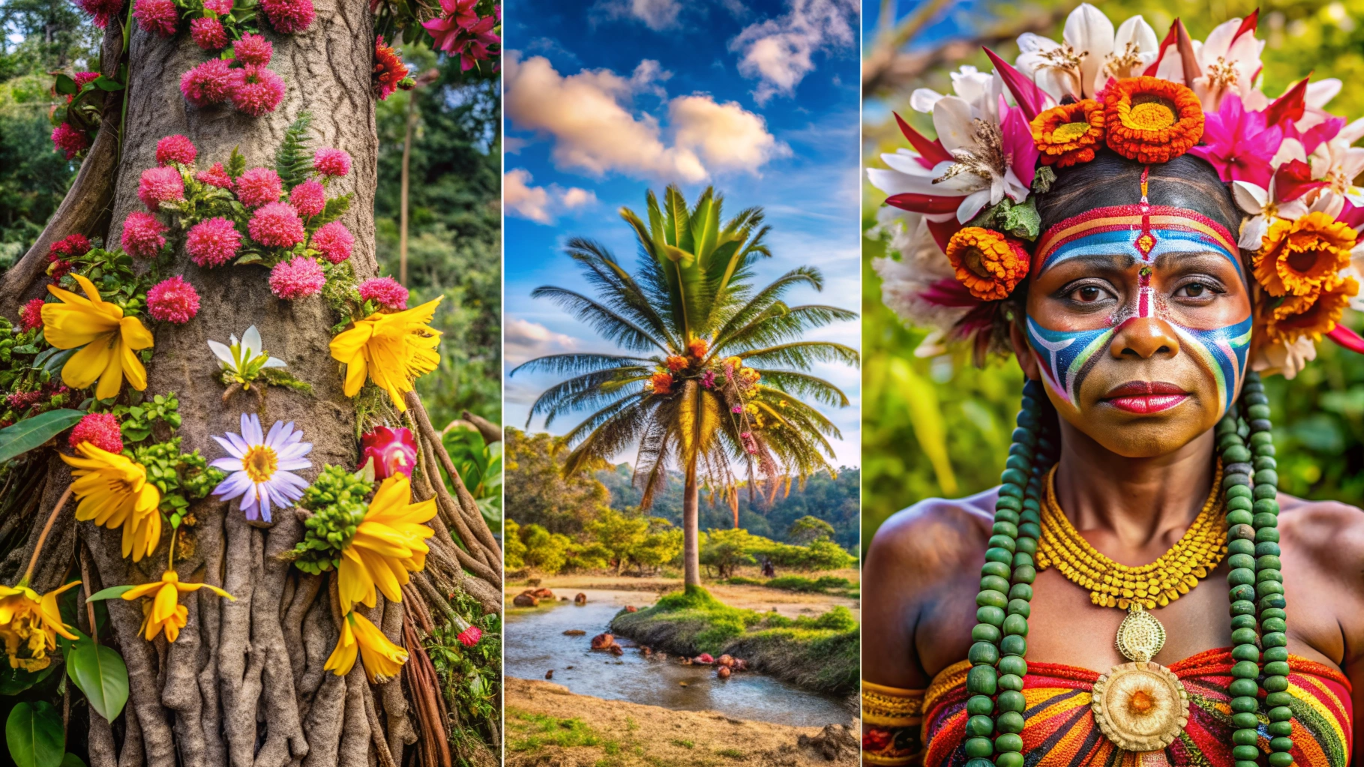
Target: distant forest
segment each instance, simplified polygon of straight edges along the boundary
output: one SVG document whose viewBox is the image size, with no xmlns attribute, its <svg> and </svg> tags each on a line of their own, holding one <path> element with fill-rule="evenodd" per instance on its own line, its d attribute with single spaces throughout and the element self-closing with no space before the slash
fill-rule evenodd
<svg viewBox="0 0 1364 767">
<path fill-rule="evenodd" d="M 794 481 L 788 497 L 780 491 L 770 506 L 760 492 L 751 500 L 746 488 L 740 490 L 739 526 L 753 534 L 788 543 L 796 543 L 788 538 L 787 531 L 794 521 L 808 515 L 824 520 L 835 528 L 833 540 L 846 549 L 855 551 L 859 541 L 859 492 L 860 470 L 843 466 L 835 479 L 827 473 L 819 473 L 807 480 L 803 489 Z M 596 472 L 596 478 L 609 490 L 611 508 L 624 511 L 636 508 L 643 493 L 631 485 L 632 467 L 628 464 L 620 464 L 612 469 Z M 681 525 L 683 486 L 681 472 L 670 472 L 666 491 L 656 497 L 648 515 L 666 519 L 676 525 Z M 702 490 L 699 529 L 731 529 L 734 525 L 732 509 L 721 499 L 711 506 L 708 494 Z"/>
</svg>

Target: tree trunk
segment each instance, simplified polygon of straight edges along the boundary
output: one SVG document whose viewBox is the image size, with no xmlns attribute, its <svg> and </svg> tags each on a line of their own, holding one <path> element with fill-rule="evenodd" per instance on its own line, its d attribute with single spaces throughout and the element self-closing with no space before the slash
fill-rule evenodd
<svg viewBox="0 0 1364 767">
<path fill-rule="evenodd" d="M 189 620 L 174 644 L 140 638 L 141 605 L 110 599 L 108 634 L 129 667 L 130 695 L 124 712 L 112 725 L 91 712 L 89 738 L 91 767 L 338 765 L 345 767 L 404 764 L 403 748 L 419 740 L 413 723 L 438 705 L 439 687 L 415 718 L 411 669 L 425 652 L 404 639 L 404 628 L 449 614 L 443 596 L 462 587 L 491 611 L 500 609 L 500 553 L 456 474 L 457 501 L 444 490 L 436 461 L 454 469 L 418 423 L 426 417 L 419 404 L 410 411 L 426 461 L 412 483 L 419 499 L 436 497 L 440 507 L 425 573 L 413 577 L 412 591 L 401 604 L 384 602 L 364 612 L 388 637 L 414 653 L 401 677 L 373 688 L 359 661 L 344 679 L 322 669 L 339 636 L 335 575 L 307 576 L 279 557 L 302 539 L 303 527 L 293 510 L 275 510 L 272 528 L 248 523 L 236 506 L 207 498 L 192 509 L 193 523 L 177 541 L 175 566 L 181 580 L 213 583 L 237 597 L 231 602 L 203 590 L 183 596 Z M 135 27 L 132 34 L 126 123 L 106 245 L 117 245 L 126 215 L 143 207 L 136 196 L 141 171 L 156 165 L 155 142 L 167 135 L 184 134 L 198 147 L 198 167 L 226 161 L 236 146 L 249 167 L 269 166 L 288 125 L 304 110 L 312 114 L 312 146 L 342 148 L 354 158 L 350 175 L 333 181 L 332 193 L 354 192 L 344 223 L 355 237 L 351 262 L 359 279 L 376 276 L 373 211 L 377 174 L 377 140 L 371 79 L 374 31 L 366 0 L 315 0 L 317 19 L 306 32 L 288 37 L 265 33 L 275 46 L 271 67 L 288 85 L 278 110 L 256 119 L 225 107 L 191 108 L 179 92 L 180 75 L 206 58 L 184 31 L 167 41 Z M 286 302 L 272 296 L 264 267 L 243 265 L 201 270 L 181 251 L 174 269 L 197 288 L 202 301 L 197 317 L 184 326 L 158 325 L 145 395 L 177 393 L 180 405 L 182 449 L 213 459 L 224 454 L 210 436 L 238 431 L 241 412 L 257 412 L 264 424 L 293 421 L 313 445 L 310 469 L 299 473 L 310 482 L 325 464 L 357 465 L 355 407 L 343 393 L 339 365 L 329 356 L 330 327 L 339 320 L 319 296 Z M 154 554 L 135 565 L 121 556 L 120 532 L 74 521 L 70 503 L 46 543 L 33 584 L 42 593 L 57 587 L 76 561 L 86 574 L 86 596 L 103 587 L 159 580 L 172 536 L 166 533 Z M 224 342 L 255 324 L 270 354 L 285 361 L 291 374 L 313 385 L 313 395 L 270 387 L 261 399 L 239 392 L 225 402 L 207 340 Z M 69 470 L 51 455 L 29 543 L 0 564 L 0 582 L 11 583 L 32 551 L 37 530 L 71 480 Z M 448 718 L 422 733 L 445 740 Z M 449 529 L 458 526 L 465 550 L 455 547 Z M 83 604 L 78 605 L 83 630 L 90 631 Z M 5 295 L 6 311 L 16 295 Z"/>
<path fill-rule="evenodd" d="M 400 197 L 399 281 L 402 286 L 407 287 L 408 232 L 409 172 L 417 93 L 416 88 L 409 92 L 405 120 L 404 142 L 401 166 Z"/>
<path fill-rule="evenodd" d="M 699 561 L 699 487 L 697 481 L 696 468 L 693 463 L 687 467 L 684 489 L 682 518 L 684 534 L 684 585 L 688 587 L 701 585 Z"/>
</svg>

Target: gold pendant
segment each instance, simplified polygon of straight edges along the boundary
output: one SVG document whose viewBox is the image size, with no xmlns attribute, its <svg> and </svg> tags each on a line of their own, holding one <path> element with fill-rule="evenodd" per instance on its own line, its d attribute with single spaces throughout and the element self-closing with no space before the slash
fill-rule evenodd
<svg viewBox="0 0 1364 767">
<path fill-rule="evenodd" d="M 1105 736 L 1118 747 L 1126 751 L 1145 752 L 1161 750 L 1173 742 L 1188 723 L 1188 694 L 1179 678 L 1167 668 L 1150 660 L 1164 645 L 1166 633 L 1159 621 L 1139 604 L 1133 603 L 1117 634 L 1116 645 L 1120 652 L 1132 662 L 1116 666 L 1094 683 L 1091 706 L 1096 723 Z"/>
</svg>

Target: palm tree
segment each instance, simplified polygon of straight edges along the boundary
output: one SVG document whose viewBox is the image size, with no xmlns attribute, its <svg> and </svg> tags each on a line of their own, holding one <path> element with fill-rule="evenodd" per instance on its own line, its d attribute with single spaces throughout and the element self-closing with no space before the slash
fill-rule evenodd
<svg viewBox="0 0 1364 767">
<path fill-rule="evenodd" d="M 583 238 L 570 239 L 566 248 L 594 289 L 595 297 L 556 286 L 539 286 L 531 296 L 551 299 L 624 350 L 625 354 L 555 354 L 528 361 L 511 372 L 534 371 L 573 376 L 540 394 L 527 420 L 543 414 L 548 428 L 557 417 L 577 411 L 591 412 L 565 436 L 574 448 L 565 462 L 567 474 L 636 447 L 634 483 L 643 490 L 641 509 L 648 509 L 673 465 L 685 475 L 683 516 L 685 584 L 699 587 L 698 506 L 701 484 L 730 503 L 737 523 L 738 485 L 746 481 L 750 494 L 763 484 L 770 499 L 781 484 L 827 468 L 834 454 L 828 438 L 841 436 L 836 426 L 806 400 L 843 408 L 850 403 L 842 390 L 808 372 L 816 361 L 859 362 L 858 351 L 842 344 L 802 340 L 807 330 L 857 318 L 854 312 L 827 305 L 787 306 L 782 297 L 799 284 L 822 290 L 822 277 L 815 267 L 797 267 L 758 290 L 751 284 L 754 263 L 769 255 L 761 207 L 748 208 L 722 224 L 722 198 L 708 188 L 690 210 L 679 188 L 668 186 L 662 208 L 651 190 L 646 196 L 648 224 L 626 206 L 619 214 L 635 231 L 641 253 L 637 274 L 629 273 L 602 244 Z"/>
</svg>

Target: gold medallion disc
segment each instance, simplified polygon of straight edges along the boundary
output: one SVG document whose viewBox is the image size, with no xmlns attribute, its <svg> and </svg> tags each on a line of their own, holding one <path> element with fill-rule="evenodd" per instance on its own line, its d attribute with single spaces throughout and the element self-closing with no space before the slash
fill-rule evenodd
<svg viewBox="0 0 1364 767">
<path fill-rule="evenodd" d="M 1116 666 L 1107 674 L 1100 676 L 1093 686 L 1092 710 L 1096 723 L 1105 736 L 1121 749 L 1134 752 L 1149 752 L 1163 749 L 1176 739 L 1188 723 L 1188 694 L 1178 677 L 1160 664 L 1148 661 L 1137 661 Z"/>
<path fill-rule="evenodd" d="M 1148 661 L 1161 651 L 1166 639 L 1166 632 L 1162 624 L 1139 604 L 1134 602 L 1129 606 L 1129 613 L 1122 622 L 1117 632 L 1116 641 L 1117 648 L 1122 655 L 1132 661 Z"/>
</svg>

